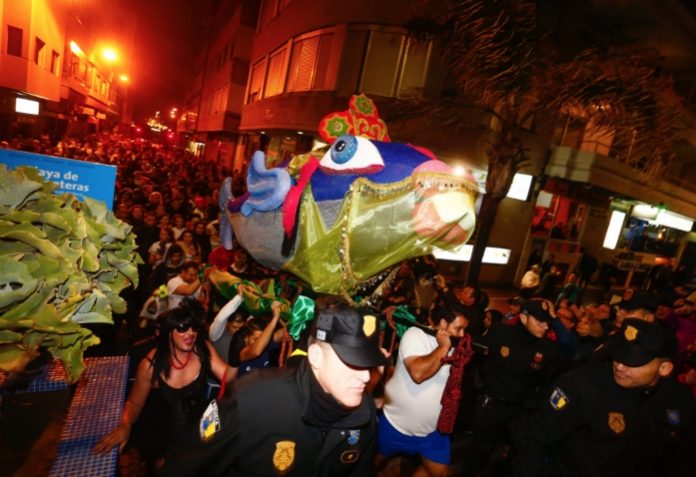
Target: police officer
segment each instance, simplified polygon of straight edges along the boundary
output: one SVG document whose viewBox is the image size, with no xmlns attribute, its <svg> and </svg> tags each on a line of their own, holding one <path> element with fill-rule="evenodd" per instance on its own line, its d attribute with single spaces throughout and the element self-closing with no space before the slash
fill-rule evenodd
<svg viewBox="0 0 696 477">
<path fill-rule="evenodd" d="M 385 359 L 379 348 L 377 319 L 342 304 L 334 303 L 326 308 L 318 309 L 307 350 L 307 358 L 295 369 L 260 370 L 239 380 L 234 391 L 218 405 L 212 402 L 201 421 L 202 448 L 188 454 L 183 454 L 165 464 L 162 475 L 171 476 L 242 476 L 363 476 L 372 474 L 376 439 L 376 414 L 374 402 L 365 392 L 371 368 L 385 364 Z"/>
<path fill-rule="evenodd" d="M 687 449 L 687 439 L 693 440 L 696 422 L 696 404 L 691 394 L 670 375 L 673 369 L 671 357 L 676 351 L 676 341 L 673 333 L 657 324 L 637 319 L 625 319 L 619 336 L 620 340 L 612 350 L 613 362 L 593 364 L 562 376 L 549 392 L 537 414 L 522 421 L 515 433 L 518 452 L 513 462 L 516 476 L 531 476 L 603 476 L 694 475 L 693 448 Z"/>
<path fill-rule="evenodd" d="M 543 300 L 529 300 L 523 303 L 518 323 L 513 326 L 505 324 L 494 324 L 486 336 L 489 354 L 482 368 L 483 388 L 477 402 L 473 420 L 471 442 L 468 446 L 464 463 L 464 475 L 473 475 L 480 471 L 486 464 L 495 448 L 506 435 L 509 421 L 525 412 L 529 406 L 535 406 L 535 398 L 540 387 L 551 383 L 560 365 L 560 350 L 558 344 L 545 337 L 553 317 L 553 308 L 550 302 Z"/>
</svg>

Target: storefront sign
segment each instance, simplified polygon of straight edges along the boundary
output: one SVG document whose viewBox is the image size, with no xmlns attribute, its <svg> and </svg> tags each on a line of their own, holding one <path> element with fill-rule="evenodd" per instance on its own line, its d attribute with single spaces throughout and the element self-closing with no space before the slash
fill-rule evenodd
<svg viewBox="0 0 696 477">
<path fill-rule="evenodd" d="M 13 169 L 19 166 L 32 166 L 38 169 L 40 175 L 45 179 L 55 182 L 60 187 L 55 193 L 70 193 L 82 200 L 85 196 L 104 202 L 109 209 L 113 209 L 113 205 L 117 168 L 114 166 L 50 156 L 11 150 L 0 150 L 0 162 Z"/>
</svg>

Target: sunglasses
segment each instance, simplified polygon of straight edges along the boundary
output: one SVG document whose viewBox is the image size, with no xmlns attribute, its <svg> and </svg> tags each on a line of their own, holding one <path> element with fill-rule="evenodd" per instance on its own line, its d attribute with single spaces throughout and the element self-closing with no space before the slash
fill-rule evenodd
<svg viewBox="0 0 696 477">
<path fill-rule="evenodd" d="M 188 321 L 186 322 L 181 322 L 176 325 L 175 330 L 180 333 L 184 333 L 191 329 L 195 332 L 199 332 L 200 328 L 199 324 Z"/>
</svg>

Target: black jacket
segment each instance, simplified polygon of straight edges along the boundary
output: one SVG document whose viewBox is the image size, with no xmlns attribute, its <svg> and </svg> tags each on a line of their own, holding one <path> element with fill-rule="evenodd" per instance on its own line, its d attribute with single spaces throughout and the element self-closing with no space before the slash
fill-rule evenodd
<svg viewBox="0 0 696 477">
<path fill-rule="evenodd" d="M 372 397 L 365 395 L 360 407 L 325 430 L 311 423 L 310 406 L 310 369 L 306 360 L 297 368 L 259 370 L 239 380 L 234 390 L 223 399 L 219 407 L 221 429 L 199 449 L 170 459 L 161 472 L 162 476 L 274 476 L 278 475 L 303 477 L 320 476 L 372 476 L 376 441 L 376 412 Z"/>
<path fill-rule="evenodd" d="M 552 391 L 546 396 L 538 413 L 518 423 L 514 434 L 518 453 L 514 461 L 515 475 L 534 476 L 619 476 L 693 475 L 695 463 L 693 441 L 696 424 L 696 403 L 688 390 L 671 378 L 661 378 L 658 384 L 651 388 L 623 388 L 615 383 L 610 363 L 598 363 L 561 376 Z"/>
<path fill-rule="evenodd" d="M 560 367 L 560 348 L 558 343 L 545 338 L 538 338 L 531 334 L 520 322 L 519 323 L 513 326 L 502 324 L 494 324 L 486 336 L 485 344 L 489 346 L 489 354 L 483 367 L 483 374 L 485 382 L 484 393 L 496 400 L 510 404 L 524 404 L 528 401 L 533 400 L 540 388 L 551 383 Z"/>
</svg>

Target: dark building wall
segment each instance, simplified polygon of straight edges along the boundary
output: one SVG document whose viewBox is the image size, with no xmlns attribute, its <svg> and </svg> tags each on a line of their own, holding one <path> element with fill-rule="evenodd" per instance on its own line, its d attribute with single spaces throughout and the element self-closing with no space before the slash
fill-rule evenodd
<svg viewBox="0 0 696 477">
<path fill-rule="evenodd" d="M 262 2 L 258 30 L 251 56 L 255 59 L 267 53 L 292 37 L 301 33 L 338 24 L 365 23 L 372 23 L 390 25 L 401 25 L 408 17 L 408 5 L 412 2 L 401 0 L 347 0 L 338 2 L 333 0 L 292 0 L 279 10 L 277 14 L 273 17 L 273 9 L 277 3 L 287 3 L 281 0 Z"/>
</svg>

